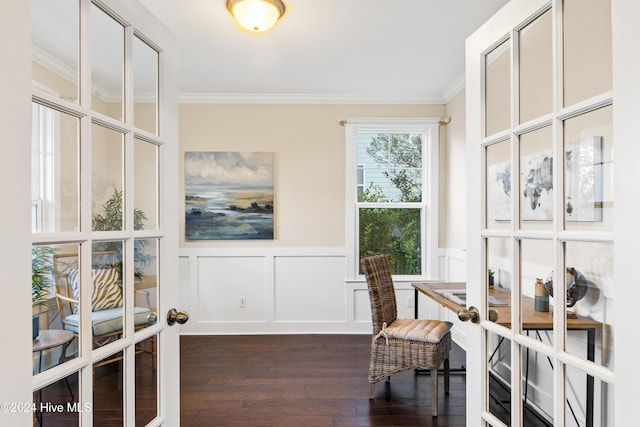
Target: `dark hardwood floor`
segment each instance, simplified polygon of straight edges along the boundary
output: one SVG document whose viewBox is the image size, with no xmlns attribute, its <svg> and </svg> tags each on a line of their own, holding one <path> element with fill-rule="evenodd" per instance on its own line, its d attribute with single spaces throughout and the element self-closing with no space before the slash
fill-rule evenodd
<svg viewBox="0 0 640 427">
<path fill-rule="evenodd" d="M 431 417 L 431 392 L 429 375 L 416 375 L 411 370 L 391 376 L 391 381 L 377 383 L 375 400 L 368 400 L 369 386 L 367 379 L 371 335 L 263 335 L 259 336 L 181 336 L 181 426 L 297 426 L 465 426 L 465 375 L 451 374 L 450 395 L 444 395 L 442 379 L 440 376 L 439 417 Z M 465 362 L 465 352 L 455 345 L 451 353 L 451 368 L 460 368 Z"/>
<path fill-rule="evenodd" d="M 408 371 L 391 376 L 391 381 L 377 383 L 375 400 L 368 400 L 369 386 L 367 379 L 371 335 L 262 335 L 258 336 L 181 336 L 181 426 L 186 427 L 235 426 L 249 427 L 278 426 L 312 427 L 317 426 L 465 426 L 465 374 L 451 374 L 450 395 L 444 395 L 442 379 L 440 375 L 439 417 L 431 417 L 431 392 L 429 376 Z M 121 368 L 120 362 L 94 369 L 94 378 L 97 384 L 92 411 L 95 425 L 99 427 L 123 426 Z M 136 363 L 136 426 L 143 426 L 154 417 L 156 404 L 155 394 L 156 371 L 151 369 L 149 355 L 141 355 Z M 75 401 L 78 395 L 78 375 L 74 374 L 67 379 L 75 398 L 71 396 L 66 381 L 59 381 L 36 393 L 33 399 L 62 404 Z M 78 414 L 65 411 L 61 413 L 45 413 L 43 426 L 79 426 Z M 455 343 L 450 355 L 452 368 L 461 368 L 465 362 L 465 353 Z"/>
</svg>

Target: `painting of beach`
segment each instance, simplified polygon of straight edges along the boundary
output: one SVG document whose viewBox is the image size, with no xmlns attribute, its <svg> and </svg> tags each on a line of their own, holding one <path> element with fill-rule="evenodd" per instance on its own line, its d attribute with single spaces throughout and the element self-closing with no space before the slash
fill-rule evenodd
<svg viewBox="0 0 640 427">
<path fill-rule="evenodd" d="M 185 240 L 237 240 L 274 239 L 273 181 L 274 153 L 260 152 L 186 152 L 184 161 L 185 185 Z"/>
</svg>

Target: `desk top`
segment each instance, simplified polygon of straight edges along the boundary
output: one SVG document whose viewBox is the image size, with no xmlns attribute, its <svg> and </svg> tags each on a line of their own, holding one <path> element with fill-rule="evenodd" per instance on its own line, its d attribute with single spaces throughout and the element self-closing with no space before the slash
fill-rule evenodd
<svg viewBox="0 0 640 427">
<path fill-rule="evenodd" d="M 466 289 L 466 282 L 426 282 L 424 283 L 413 283 L 412 286 L 417 290 L 455 313 L 466 308 L 435 292 L 437 290 Z M 545 312 L 534 311 L 534 299 L 529 297 L 523 296 L 523 300 L 522 311 L 523 319 L 522 330 L 549 330 L 553 329 L 553 311 Z M 602 324 L 590 318 L 576 317 L 576 318 L 566 318 L 567 329 L 600 329 Z M 511 327 L 511 305 L 504 306 L 491 306 L 490 309 L 495 311 L 498 315 L 497 323 L 506 327 Z M 510 290 L 496 287 L 490 290 L 489 294 L 501 300 L 510 304 L 511 298 L 511 294 Z"/>
<path fill-rule="evenodd" d="M 41 351 L 63 345 L 74 339 L 75 335 L 73 332 L 67 330 L 49 329 L 40 330 L 37 338 L 33 342 L 33 346 L 32 351 L 34 352 Z"/>
</svg>

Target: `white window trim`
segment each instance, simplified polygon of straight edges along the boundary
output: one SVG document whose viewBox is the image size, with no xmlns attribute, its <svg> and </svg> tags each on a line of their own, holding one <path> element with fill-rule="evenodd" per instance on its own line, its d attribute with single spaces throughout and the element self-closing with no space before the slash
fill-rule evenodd
<svg viewBox="0 0 640 427">
<path fill-rule="evenodd" d="M 430 280 L 438 278 L 438 210 L 439 118 L 391 119 L 377 118 L 373 119 L 360 118 L 344 120 L 345 132 L 345 210 L 346 278 L 347 282 L 364 282 L 364 276 L 359 274 L 358 221 L 356 201 L 357 201 L 356 180 L 357 167 L 356 160 L 356 133 L 361 132 L 409 132 L 422 133 L 426 135 L 423 153 L 423 163 L 429 172 L 423 175 L 423 213 L 421 234 L 424 238 L 422 246 L 422 275 L 418 276 L 400 275 L 393 277 L 397 280 Z"/>
</svg>

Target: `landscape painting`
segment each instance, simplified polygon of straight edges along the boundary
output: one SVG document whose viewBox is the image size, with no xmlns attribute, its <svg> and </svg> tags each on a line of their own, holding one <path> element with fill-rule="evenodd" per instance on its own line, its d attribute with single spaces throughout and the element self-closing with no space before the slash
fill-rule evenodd
<svg viewBox="0 0 640 427">
<path fill-rule="evenodd" d="M 274 193 L 273 185 L 274 157 L 273 153 L 263 152 L 186 152 L 184 162 L 185 184 L 185 240 L 233 240 L 274 239 L 274 211 L 273 207 Z"/>
</svg>

